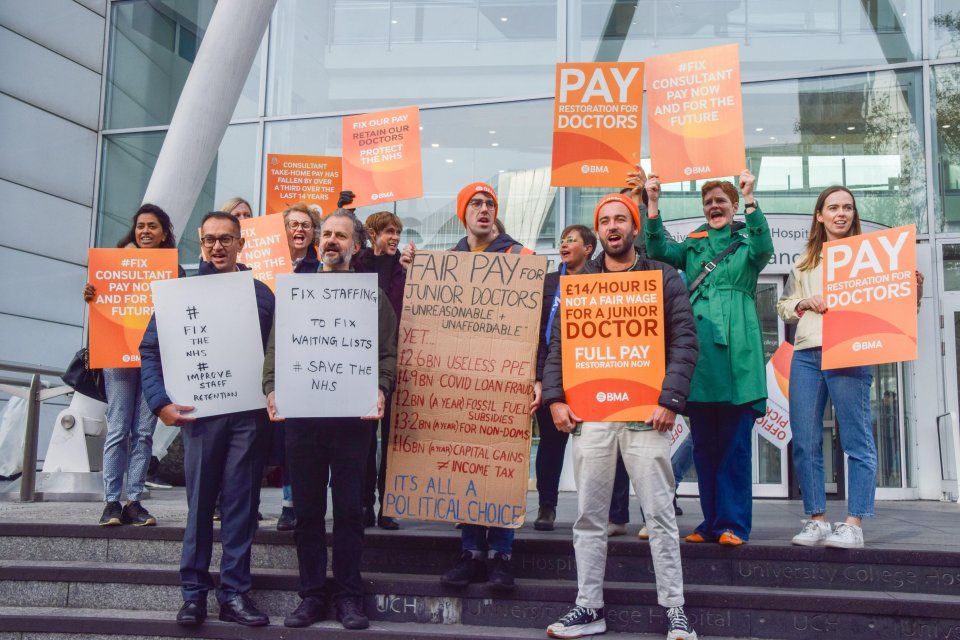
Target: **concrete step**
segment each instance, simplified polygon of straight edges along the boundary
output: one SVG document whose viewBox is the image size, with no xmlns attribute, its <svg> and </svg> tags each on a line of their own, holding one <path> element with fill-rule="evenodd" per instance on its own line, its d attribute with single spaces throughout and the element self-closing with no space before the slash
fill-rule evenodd
<svg viewBox="0 0 960 640">
<path fill-rule="evenodd" d="M 218 621 L 215 615 L 199 627 L 187 628 L 177 625 L 172 616 L 165 612 L 132 611 L 121 609 L 94 609 L 47 607 L 0 607 L 0 630 L 5 640 L 60 640 L 80 634 L 86 640 L 101 638 L 113 640 L 153 640 L 159 637 L 224 639 L 233 640 L 239 637 L 253 639 L 276 640 L 355 640 L 359 637 L 370 640 L 489 640 L 511 638 L 519 640 L 545 638 L 545 633 L 542 629 L 498 628 L 464 625 L 441 625 L 372 621 L 369 629 L 361 633 L 346 630 L 333 620 L 324 621 L 305 629 L 290 629 L 283 627 L 281 618 L 274 619 L 269 626 L 258 628 L 244 628 L 237 625 Z M 604 637 L 613 639 L 662 640 L 663 634 L 645 634 L 608 632 Z M 24 637 L 13 634 L 20 631 Z M 732 640 L 722 638 L 712 640 Z"/>
<path fill-rule="evenodd" d="M 748 544 L 738 548 L 681 543 L 686 584 L 828 590 L 895 591 L 905 593 L 954 595 L 960 593 L 960 553 L 935 550 L 903 550 L 895 546 L 873 546 L 857 550 L 794 547 L 784 543 Z M 142 528 L 126 527 L 101 528 L 95 525 L 71 525 L 0 523 L 0 560 L 86 560 L 114 564 L 179 565 L 183 528 L 171 526 Z M 437 530 L 386 532 L 370 528 L 364 538 L 363 572 L 439 576 L 453 564 L 460 550 L 457 532 L 452 527 Z M 514 568 L 517 578 L 576 583 L 576 568 L 570 535 L 524 531 L 514 544 Z M 654 576 L 648 543 L 628 536 L 609 540 L 607 579 L 653 584 Z M 292 534 L 262 528 L 257 533 L 252 560 L 255 573 L 263 569 L 295 570 L 297 566 Z M 214 566 L 219 562 L 219 545 L 214 546 Z"/>
<path fill-rule="evenodd" d="M 707 636 L 778 638 L 843 637 L 851 640 L 885 638 L 951 638 L 960 633 L 960 598 L 956 595 L 914 594 L 897 591 L 838 591 L 692 584 L 685 587 L 686 609 L 700 635 Z M 442 586 L 434 575 L 367 573 L 365 577 L 365 604 L 369 617 L 377 622 L 432 624 L 438 628 L 474 626 L 505 629 L 542 629 L 568 611 L 576 594 L 575 582 L 521 578 L 512 592 L 498 592 L 485 585 L 474 585 L 459 591 Z M 31 609 L 46 608 L 91 610 L 106 605 L 151 617 L 161 612 L 170 620 L 180 605 L 179 577 L 175 566 L 142 564 L 104 565 L 100 561 L 58 561 L 0 562 L 0 607 Z M 609 580 L 605 589 L 607 623 L 612 631 L 661 634 L 666 624 L 652 584 Z M 262 609 L 278 621 L 297 604 L 297 574 L 291 569 L 260 569 L 254 575 L 254 597 Z M 0 615 L 0 629 L 25 631 L 33 629 L 14 627 Z M 217 610 L 211 596 L 210 611 Z"/>
</svg>

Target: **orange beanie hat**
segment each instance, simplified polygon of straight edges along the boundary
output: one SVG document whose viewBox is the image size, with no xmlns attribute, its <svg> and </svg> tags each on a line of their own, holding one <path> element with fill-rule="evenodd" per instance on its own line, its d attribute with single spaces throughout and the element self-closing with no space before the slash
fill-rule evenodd
<svg viewBox="0 0 960 640">
<path fill-rule="evenodd" d="M 603 197 L 596 206 L 594 216 L 594 229 L 597 230 L 600 210 L 603 206 L 611 202 L 619 202 L 625 205 L 628 209 L 633 219 L 634 225 L 638 232 L 641 228 L 640 214 L 638 206 L 630 197 L 623 194 L 615 193 Z"/>
<path fill-rule="evenodd" d="M 488 195 L 493 199 L 495 204 L 494 219 L 496 219 L 498 206 L 498 202 L 496 194 L 494 190 L 490 185 L 480 182 L 476 182 L 468 185 L 459 191 L 457 198 L 457 215 L 462 224 L 466 225 L 465 219 L 466 209 L 471 198 L 477 193 L 484 193 Z"/>
</svg>

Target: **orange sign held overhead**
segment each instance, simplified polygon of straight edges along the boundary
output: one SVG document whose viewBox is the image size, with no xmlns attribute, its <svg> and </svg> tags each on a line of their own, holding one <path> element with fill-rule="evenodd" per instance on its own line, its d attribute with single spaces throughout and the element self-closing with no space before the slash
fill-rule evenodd
<svg viewBox="0 0 960 640">
<path fill-rule="evenodd" d="M 283 216 L 262 216 L 240 220 L 241 236 L 245 241 L 243 249 L 239 255 L 238 262 L 244 264 L 252 270 L 254 277 L 268 285 L 271 290 L 275 290 L 275 275 L 292 272 L 292 264 L 285 226 L 285 222 Z"/>
<path fill-rule="evenodd" d="M 646 60 L 647 80 L 647 109 L 651 157 L 653 169 L 663 183 L 737 175 L 746 167 L 738 44 L 722 46 L 653 57 Z"/>
<path fill-rule="evenodd" d="M 292 205 L 302 202 L 319 206 L 325 214 L 333 211 L 336 207 L 341 189 L 341 158 L 332 156 L 292 155 L 268 154 L 266 172 L 266 213 L 280 213 Z"/>
<path fill-rule="evenodd" d="M 622 63 L 573 63 L 557 65 L 551 184 L 555 186 L 576 187 L 622 187 L 627 172 L 633 171 L 640 155 L 644 65 L 639 62 Z"/>
<path fill-rule="evenodd" d="M 423 195 L 419 121 L 419 108 L 407 107 L 375 113 L 344 117 L 342 123 L 343 168 L 345 189 L 353 191 L 356 196 L 351 206 L 358 207 L 419 197 Z"/>
<path fill-rule="evenodd" d="M 822 369 L 829 369 L 913 360 L 917 359 L 917 302 L 915 225 L 908 225 L 824 243 L 823 251 L 823 295 L 828 311 L 823 315 Z"/>
<path fill-rule="evenodd" d="M 566 400 L 576 415 L 585 421 L 647 421 L 657 406 L 665 370 L 664 316 L 662 297 L 662 271 L 654 270 L 608 274 L 561 276 L 560 283 L 563 382 Z"/>
<path fill-rule="evenodd" d="M 153 312 L 151 282 L 176 278 L 178 273 L 177 249 L 105 249 L 90 248 L 88 252 L 88 281 L 95 287 L 96 293 L 90 305 L 90 367 L 95 368 L 138 368 L 140 364 L 139 347 L 143 334 Z"/>
</svg>

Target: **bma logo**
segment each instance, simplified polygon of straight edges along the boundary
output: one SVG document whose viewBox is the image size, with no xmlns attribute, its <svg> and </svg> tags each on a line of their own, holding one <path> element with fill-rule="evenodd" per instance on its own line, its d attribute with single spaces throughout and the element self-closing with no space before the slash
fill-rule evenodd
<svg viewBox="0 0 960 640">
<path fill-rule="evenodd" d="M 581 172 L 584 174 L 596 174 L 600 173 L 605 174 L 610 174 L 609 167 L 605 166 L 592 165 L 586 164 L 581 165 Z"/>
<path fill-rule="evenodd" d="M 376 200 L 384 198 L 389 198 L 394 196 L 394 192 L 387 192 L 385 193 L 375 193 L 371 194 L 371 199 Z"/>
<path fill-rule="evenodd" d="M 686 167 L 683 171 L 686 176 L 703 174 L 711 172 L 711 169 L 709 165 L 701 166 Z"/>
<path fill-rule="evenodd" d="M 869 350 L 878 349 L 883 347 L 881 340 L 875 340 L 871 341 L 866 341 L 854 342 L 852 345 L 852 351 L 857 352 L 864 350 Z"/>
<path fill-rule="evenodd" d="M 630 400 L 629 396 L 627 392 L 601 392 L 603 391 L 597 393 L 596 400 L 601 403 L 605 402 L 626 401 Z"/>
</svg>

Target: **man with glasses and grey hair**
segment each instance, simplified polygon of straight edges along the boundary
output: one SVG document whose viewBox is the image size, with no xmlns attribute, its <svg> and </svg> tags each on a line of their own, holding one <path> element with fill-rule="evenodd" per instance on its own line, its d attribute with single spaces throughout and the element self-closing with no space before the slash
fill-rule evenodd
<svg viewBox="0 0 960 640">
<path fill-rule="evenodd" d="M 248 594 L 251 587 L 250 556 L 254 534 L 257 528 L 257 512 L 263 456 L 257 447 L 257 410 L 199 418 L 190 415 L 194 407 L 173 404 L 165 388 L 155 316 L 150 321 L 140 346 L 143 393 L 150 408 L 167 426 L 181 426 L 184 449 L 184 466 L 188 504 L 188 515 L 183 540 L 180 569 L 183 604 L 177 615 L 177 622 L 182 625 L 198 625 L 205 620 L 207 613 L 207 593 L 214 585 L 209 570 L 212 552 L 214 508 L 218 494 L 222 493 L 220 582 L 217 591 L 220 620 L 251 626 L 266 626 L 270 619 L 255 606 Z M 207 261 L 201 262 L 198 276 L 247 270 L 236 261 L 244 243 L 237 218 L 226 212 L 210 212 L 204 216 L 201 226 L 201 241 Z M 274 295 L 261 281 L 253 280 L 262 342 L 265 347 L 273 325 Z"/>
</svg>

